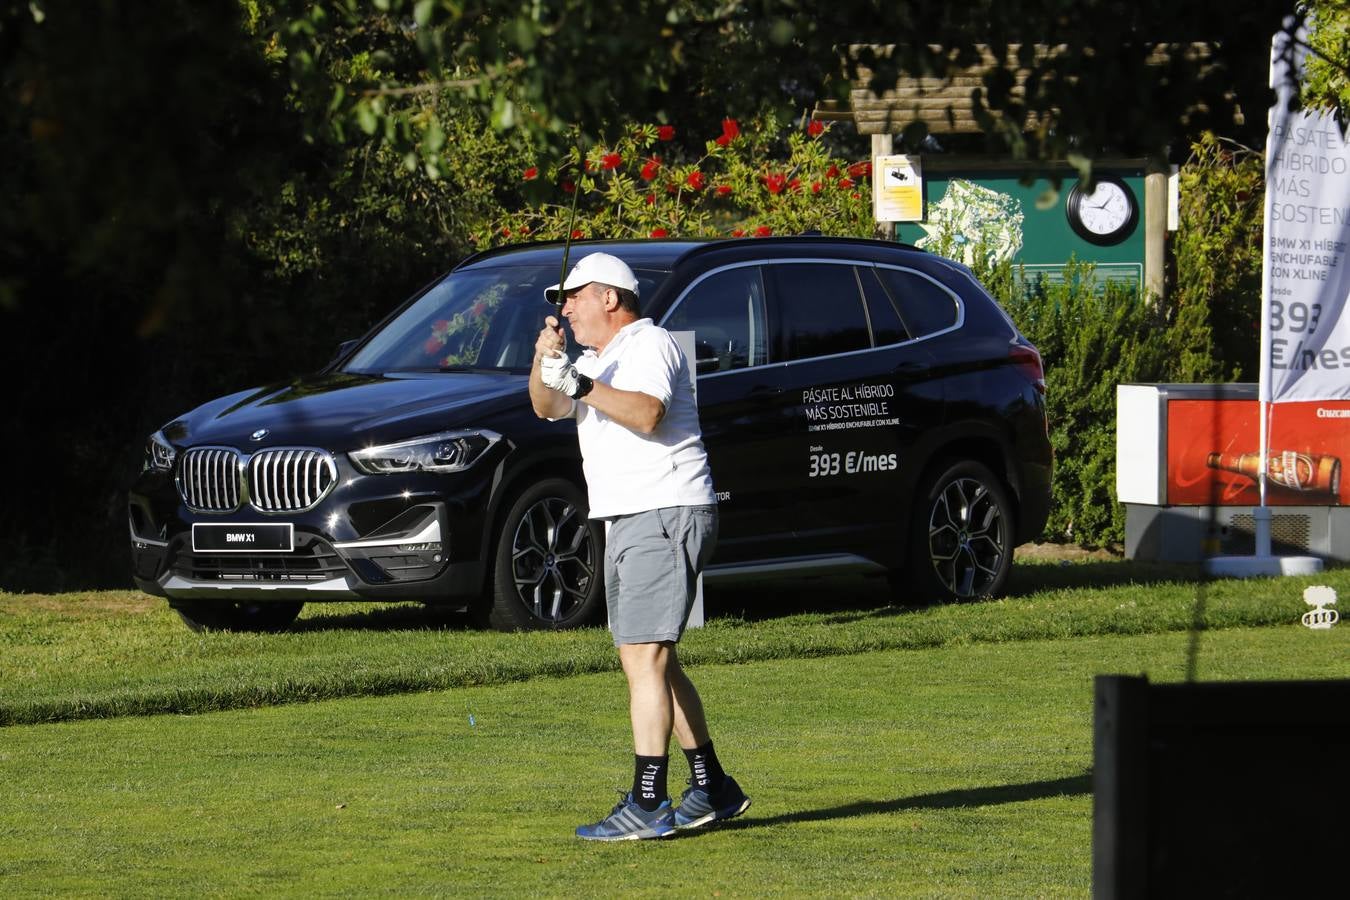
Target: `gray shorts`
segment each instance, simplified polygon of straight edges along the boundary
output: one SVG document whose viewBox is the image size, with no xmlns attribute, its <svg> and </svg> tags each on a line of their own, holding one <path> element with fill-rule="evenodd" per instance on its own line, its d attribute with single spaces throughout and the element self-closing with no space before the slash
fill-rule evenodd
<svg viewBox="0 0 1350 900">
<path fill-rule="evenodd" d="M 668 507 L 617 517 L 610 521 L 606 539 L 605 584 L 610 627 L 616 645 L 680 640 L 696 597 L 697 577 L 712 554 L 717 534 L 717 509 L 713 505 Z"/>
</svg>

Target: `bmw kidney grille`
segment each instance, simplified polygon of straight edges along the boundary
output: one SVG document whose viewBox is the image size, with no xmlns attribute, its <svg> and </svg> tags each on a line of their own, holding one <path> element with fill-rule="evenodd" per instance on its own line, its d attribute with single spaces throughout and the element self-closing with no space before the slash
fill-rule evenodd
<svg viewBox="0 0 1350 900">
<path fill-rule="evenodd" d="M 180 462 L 177 479 L 180 495 L 191 510 L 202 512 L 234 512 L 245 502 L 258 511 L 266 513 L 300 512 L 311 508 L 323 499 L 337 482 L 337 468 L 332 456 L 325 451 L 305 448 L 272 448 L 245 456 L 233 448 L 201 447 L 187 451 Z"/>
</svg>

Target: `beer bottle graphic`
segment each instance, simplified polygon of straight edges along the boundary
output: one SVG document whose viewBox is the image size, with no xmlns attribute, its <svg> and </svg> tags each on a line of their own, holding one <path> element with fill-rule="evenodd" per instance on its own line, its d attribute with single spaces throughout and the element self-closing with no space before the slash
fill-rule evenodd
<svg viewBox="0 0 1350 900">
<path fill-rule="evenodd" d="M 1335 500 L 1339 498 L 1340 488 L 1341 462 L 1337 456 L 1317 455 L 1286 450 L 1270 453 L 1267 458 L 1266 475 L 1268 482 L 1293 491 L 1328 495 Z M 1260 476 L 1260 453 L 1233 454 L 1213 452 L 1207 456 L 1207 467 L 1238 473 L 1255 480 Z"/>
</svg>

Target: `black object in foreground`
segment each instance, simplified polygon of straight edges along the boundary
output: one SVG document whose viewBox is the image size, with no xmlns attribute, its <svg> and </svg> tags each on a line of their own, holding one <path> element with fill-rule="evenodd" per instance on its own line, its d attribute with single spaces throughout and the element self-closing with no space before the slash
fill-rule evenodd
<svg viewBox="0 0 1350 900">
<path fill-rule="evenodd" d="M 1242 897 L 1313 896 L 1344 880 L 1343 862 L 1334 848 L 1343 843 L 1345 815 L 1350 808 L 1350 782 L 1342 770 L 1350 751 L 1350 680 L 1291 682 L 1218 682 L 1152 685 L 1140 677 L 1098 676 L 1095 682 L 1094 761 L 1093 894 L 1100 898 L 1176 896 Z"/>
</svg>

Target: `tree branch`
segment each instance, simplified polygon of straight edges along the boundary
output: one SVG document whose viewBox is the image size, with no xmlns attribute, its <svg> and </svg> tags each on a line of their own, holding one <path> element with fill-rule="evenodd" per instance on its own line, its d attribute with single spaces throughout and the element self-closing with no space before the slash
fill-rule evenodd
<svg viewBox="0 0 1350 900">
<path fill-rule="evenodd" d="M 373 97 L 382 96 L 386 97 L 403 96 L 435 92 L 446 89 L 466 89 L 478 86 L 484 81 L 485 77 L 468 79 L 458 79 L 446 81 L 438 81 L 403 87 L 386 87 L 372 88 L 361 91 L 359 96 L 366 97 Z"/>
</svg>

